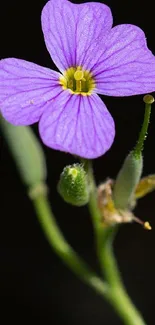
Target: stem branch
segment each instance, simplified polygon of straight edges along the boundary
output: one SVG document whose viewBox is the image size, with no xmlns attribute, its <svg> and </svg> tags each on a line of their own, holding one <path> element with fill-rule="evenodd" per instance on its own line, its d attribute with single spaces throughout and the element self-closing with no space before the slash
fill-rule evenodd
<svg viewBox="0 0 155 325">
<path fill-rule="evenodd" d="M 61 259 L 80 279 L 94 288 L 94 290 L 103 296 L 108 292 L 108 287 L 94 272 L 90 270 L 86 263 L 80 258 L 68 243 L 65 239 L 59 228 L 57 224 L 46 196 L 42 194 L 41 196 L 35 197 L 32 201 L 39 221 L 43 231 L 50 245 L 56 253 Z"/>
<path fill-rule="evenodd" d="M 88 174 L 90 189 L 90 197 L 88 205 L 91 215 L 94 229 L 97 253 L 103 275 L 104 275 L 108 285 L 109 285 L 109 291 L 105 297 L 113 307 L 122 320 L 126 325 L 146 325 L 139 312 L 134 305 L 130 299 L 127 293 L 123 284 L 117 264 L 114 255 L 112 246 L 117 227 L 108 227 L 106 226 L 102 227 L 101 222 L 101 218 L 100 213 L 97 202 L 97 192 L 91 162 L 89 161 L 85 161 L 84 164 Z"/>
</svg>

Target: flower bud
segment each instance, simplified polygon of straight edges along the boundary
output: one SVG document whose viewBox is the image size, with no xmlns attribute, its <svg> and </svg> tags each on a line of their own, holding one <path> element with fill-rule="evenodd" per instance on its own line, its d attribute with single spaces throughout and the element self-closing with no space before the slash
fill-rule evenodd
<svg viewBox="0 0 155 325">
<path fill-rule="evenodd" d="M 141 154 L 138 158 L 136 157 L 135 156 L 133 151 L 129 153 L 129 154 L 126 158 L 122 167 L 117 176 L 114 186 L 113 194 L 113 198 L 115 205 L 117 209 L 125 209 L 131 205 L 135 190 L 139 182 L 142 173 L 143 163 L 143 159 Z"/>
<path fill-rule="evenodd" d="M 65 201 L 73 205 L 78 206 L 82 206 L 88 203 L 89 197 L 89 193 L 87 175 L 83 167 L 83 165 L 79 164 L 73 164 L 75 165 L 66 166 L 60 176 L 60 179 L 58 185 L 58 191 L 64 200 Z"/>
<path fill-rule="evenodd" d="M 146 140 L 147 135 L 150 118 L 151 110 L 151 106 L 155 100 L 152 95 L 146 94 L 143 99 L 145 103 L 145 112 L 143 122 L 137 143 L 135 147 L 129 154 L 125 160 L 123 165 L 116 179 L 114 186 L 113 194 L 113 198 L 115 205 L 117 209 L 125 209 L 129 207 L 131 208 L 134 206 L 135 196 L 135 191 L 140 179 L 142 173 L 143 165 L 143 159 L 142 154 L 145 138 Z"/>
</svg>

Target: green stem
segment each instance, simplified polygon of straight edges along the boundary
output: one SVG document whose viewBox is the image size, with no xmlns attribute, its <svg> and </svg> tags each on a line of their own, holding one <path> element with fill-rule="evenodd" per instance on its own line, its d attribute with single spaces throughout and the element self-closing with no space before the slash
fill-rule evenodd
<svg viewBox="0 0 155 325">
<path fill-rule="evenodd" d="M 105 226 L 101 227 L 101 215 L 98 207 L 97 200 L 97 190 L 93 172 L 92 164 L 90 160 L 81 159 L 88 176 L 88 180 L 90 188 L 90 193 L 88 205 L 89 210 L 91 215 L 94 231 L 96 245 L 97 253 L 99 259 L 100 261 L 100 253 L 102 249 L 103 245 L 103 241 L 104 227 Z"/>
<path fill-rule="evenodd" d="M 68 243 L 65 239 L 60 230 L 56 222 L 47 198 L 44 194 L 43 194 L 36 197 L 32 200 L 37 216 L 43 231 L 50 245 L 56 253 L 71 270 L 82 280 L 93 288 L 97 292 L 103 296 L 108 293 L 108 287 L 100 278 L 96 276 L 96 274 L 91 271 L 87 265 L 76 253 Z"/>
<path fill-rule="evenodd" d="M 105 277 L 110 289 L 108 294 L 105 297 L 113 307 L 123 321 L 127 325 L 146 325 L 140 314 L 130 299 L 126 291 L 122 282 L 121 278 L 115 258 L 113 254 L 112 244 L 114 236 L 116 231 L 116 227 L 106 227 L 102 228 L 101 223 L 101 218 L 97 203 L 97 193 L 91 162 L 85 160 L 85 167 L 88 174 L 90 187 L 91 191 L 88 205 L 91 215 L 94 228 L 98 258 L 100 263 L 101 269 Z"/>
<path fill-rule="evenodd" d="M 115 231 L 111 229 L 110 228 L 109 234 L 106 238 L 102 251 L 102 261 L 104 269 L 104 274 L 108 284 L 109 284 L 111 293 L 109 297 L 109 301 L 110 303 L 123 321 L 125 325 L 146 325 L 146 324 L 142 317 L 140 313 L 132 302 L 126 291 L 126 290 L 122 282 L 120 274 L 113 252 L 113 246 L 112 248 L 113 239 Z"/>
<path fill-rule="evenodd" d="M 147 132 L 150 120 L 151 110 L 151 103 L 145 103 L 145 111 L 143 123 L 139 136 L 139 138 L 135 147 L 133 153 L 135 156 L 135 157 L 139 158 L 143 150 L 144 142 L 147 136 Z"/>
</svg>

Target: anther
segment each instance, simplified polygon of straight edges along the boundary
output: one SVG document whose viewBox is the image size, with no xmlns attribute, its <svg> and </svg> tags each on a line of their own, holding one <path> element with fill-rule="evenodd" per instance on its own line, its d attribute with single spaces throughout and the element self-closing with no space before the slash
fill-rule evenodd
<svg viewBox="0 0 155 325">
<path fill-rule="evenodd" d="M 150 223 L 146 221 L 145 223 L 144 221 L 144 229 L 149 230 L 153 229 L 152 228 L 150 224 L 148 224 Z"/>
<path fill-rule="evenodd" d="M 84 75 L 83 71 L 79 69 L 78 68 L 74 74 L 74 79 L 77 81 L 81 81 L 83 79 Z"/>
</svg>

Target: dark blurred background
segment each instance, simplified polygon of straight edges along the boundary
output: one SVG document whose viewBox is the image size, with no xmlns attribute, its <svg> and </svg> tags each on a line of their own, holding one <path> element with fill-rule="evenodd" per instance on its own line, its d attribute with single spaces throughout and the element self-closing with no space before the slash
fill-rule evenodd
<svg viewBox="0 0 155 325">
<path fill-rule="evenodd" d="M 51 324 L 58 325 L 121 325 L 122 323 L 109 306 L 89 288 L 83 284 L 66 268 L 52 251 L 41 230 L 31 204 L 26 195 L 26 191 L 19 178 L 18 173 L 3 137 L 1 137 L 0 183 L 1 189 L 0 212 L 0 290 L 1 300 L 0 309 L 1 325 L 7 325 L 11 322 L 24 325 L 30 323 L 45 325 Z M 122 226 L 115 241 L 115 250 L 124 281 L 130 295 L 137 306 L 142 312 L 148 325 L 155 325 L 154 311 L 155 305 L 155 217 L 155 194 L 153 193 L 141 200 L 135 212 L 141 219 L 150 221 L 153 229 L 150 233 L 136 224 Z M 47 1 L 43 0 L 33 1 L 3 0 L 0 7 L 0 52 L 1 58 L 10 57 L 16 57 L 31 61 L 43 66 L 54 67 L 45 46 L 40 25 L 40 12 Z M 97 270 L 97 265 L 94 247 L 92 227 L 87 208 L 75 208 L 64 203 L 59 196 L 56 190 L 57 183 L 63 167 L 76 161 L 71 155 L 49 149 L 44 147 L 48 168 L 48 184 L 50 188 L 50 199 L 59 224 L 66 237 L 79 254 L 93 267 Z M 94 167 L 97 184 L 108 176 L 114 179 L 124 158 L 134 145 L 140 129 L 144 113 L 143 96 L 137 96 L 126 98 L 114 98 L 102 96 L 116 123 L 116 138 L 111 150 L 102 157 L 94 161 Z M 155 39 L 154 16 L 151 0 L 144 1 L 132 0 L 107 0 L 103 1 L 112 8 L 114 19 L 114 24 L 131 23 L 139 26 L 145 31 L 149 47 L 155 55 Z M 144 175 L 155 173 L 155 106 L 153 106 L 151 122 L 144 152 Z M 37 134 L 37 124 L 34 129 Z"/>
</svg>

